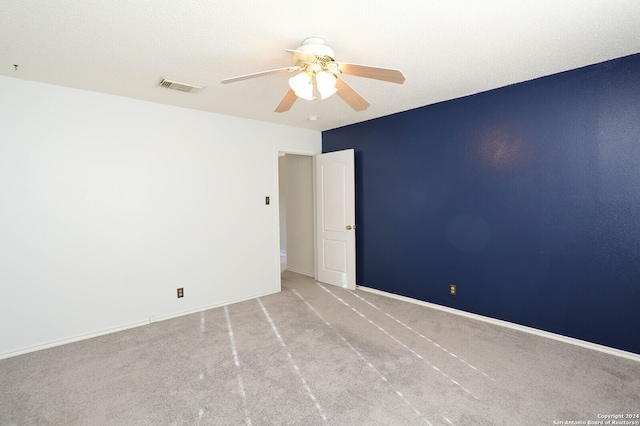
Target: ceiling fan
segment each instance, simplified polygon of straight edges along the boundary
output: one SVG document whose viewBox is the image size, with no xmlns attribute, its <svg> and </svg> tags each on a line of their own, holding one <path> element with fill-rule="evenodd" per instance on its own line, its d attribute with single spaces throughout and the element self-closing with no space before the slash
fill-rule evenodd
<svg viewBox="0 0 640 426">
<path fill-rule="evenodd" d="M 296 60 L 293 66 L 265 71 L 224 79 L 220 83 L 225 84 L 275 74 L 300 72 L 289 79 L 289 89 L 274 112 L 284 112 L 290 109 L 298 97 L 309 100 L 324 99 L 336 93 L 350 106 L 356 111 L 361 111 L 366 109 L 371 105 L 339 76 L 341 74 L 350 75 L 402 84 L 405 80 L 405 76 L 398 70 L 338 62 L 334 61 L 334 51 L 326 45 L 324 39 L 314 37 L 305 39 L 300 47 L 296 50 L 284 49 L 294 56 Z"/>
</svg>

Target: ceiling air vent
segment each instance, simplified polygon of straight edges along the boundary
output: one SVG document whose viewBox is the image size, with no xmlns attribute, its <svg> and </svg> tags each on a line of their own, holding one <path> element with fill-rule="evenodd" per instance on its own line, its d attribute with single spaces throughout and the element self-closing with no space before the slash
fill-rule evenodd
<svg viewBox="0 0 640 426">
<path fill-rule="evenodd" d="M 189 92 L 193 89 L 202 89 L 203 86 L 196 85 L 188 83 L 175 81 L 173 80 L 163 79 L 160 83 L 160 87 L 176 90 L 185 92 Z"/>
</svg>

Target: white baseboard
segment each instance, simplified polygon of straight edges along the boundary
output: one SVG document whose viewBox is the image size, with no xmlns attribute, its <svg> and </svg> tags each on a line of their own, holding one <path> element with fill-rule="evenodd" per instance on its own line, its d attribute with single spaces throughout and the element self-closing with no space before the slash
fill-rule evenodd
<svg viewBox="0 0 640 426">
<path fill-rule="evenodd" d="M 48 342 L 0 354 L 0 360 L 41 350 L 76 342 L 83 340 L 117 332 L 141 326 L 148 325 L 149 321 L 145 320 L 126 324 L 121 326 L 99 330 L 93 332 L 85 333 L 66 338 L 55 340 Z"/>
<path fill-rule="evenodd" d="M 77 335 L 70 337 L 56 340 L 0 354 L 0 360 L 17 356 L 37 351 L 67 344 L 126 330 L 133 328 L 147 325 L 154 322 L 162 321 L 199 312 L 237 303 L 248 300 L 273 294 L 278 293 L 280 289 L 260 294 L 216 304 L 207 305 L 166 315 L 156 316 L 151 316 L 146 320 L 129 323 L 121 326 L 115 327 Z"/>
<path fill-rule="evenodd" d="M 538 329 L 480 315 L 416 299 L 358 285 L 356 289 L 368 292 L 403 301 L 427 307 L 449 313 L 513 329 L 524 332 L 578 346 L 629 359 L 640 363 L 640 354 L 633 353 L 586 341 L 557 334 Z"/>
<path fill-rule="evenodd" d="M 298 270 L 294 268 L 291 268 L 287 266 L 285 270 L 299 274 L 313 278 L 314 278 L 314 274 L 312 271 L 311 273 L 307 271 Z"/>
<path fill-rule="evenodd" d="M 153 317 L 149 317 L 149 323 L 157 322 L 192 314 L 207 310 L 221 307 L 226 306 L 245 301 L 255 299 L 280 292 L 280 288 L 276 290 L 270 291 L 263 293 L 254 295 L 225 302 L 203 306 L 184 311 L 180 311 L 175 313 Z"/>
</svg>

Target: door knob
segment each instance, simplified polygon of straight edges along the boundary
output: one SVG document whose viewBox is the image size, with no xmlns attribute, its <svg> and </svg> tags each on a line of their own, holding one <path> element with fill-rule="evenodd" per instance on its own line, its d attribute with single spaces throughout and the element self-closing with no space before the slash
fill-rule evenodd
<svg viewBox="0 0 640 426">
<path fill-rule="evenodd" d="M 348 230 L 356 229 L 355 228 L 355 226 L 347 225 L 346 228 Z"/>
</svg>

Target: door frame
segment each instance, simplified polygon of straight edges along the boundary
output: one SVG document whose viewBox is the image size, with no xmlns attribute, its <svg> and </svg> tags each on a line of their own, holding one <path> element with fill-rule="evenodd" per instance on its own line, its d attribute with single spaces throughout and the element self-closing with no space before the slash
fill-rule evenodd
<svg viewBox="0 0 640 426">
<path fill-rule="evenodd" d="M 277 262 L 276 262 L 278 274 L 278 282 L 281 283 L 280 272 L 280 255 L 281 251 L 280 242 L 280 222 L 280 201 L 279 178 L 279 154 L 307 156 L 312 158 L 319 154 L 322 154 L 322 152 L 311 151 L 307 150 L 281 149 L 275 146 L 274 153 L 274 166 L 276 171 L 275 176 L 274 189 L 275 187 L 275 195 L 273 202 L 276 208 L 275 222 L 276 232 L 276 245 L 275 249 Z M 317 239 L 315 227 L 316 220 L 315 197 L 316 193 L 315 182 L 315 172 L 311 190 L 313 199 L 313 230 L 314 236 L 313 249 L 314 265 L 313 278 L 317 279 L 317 268 L 316 237 Z"/>
</svg>

